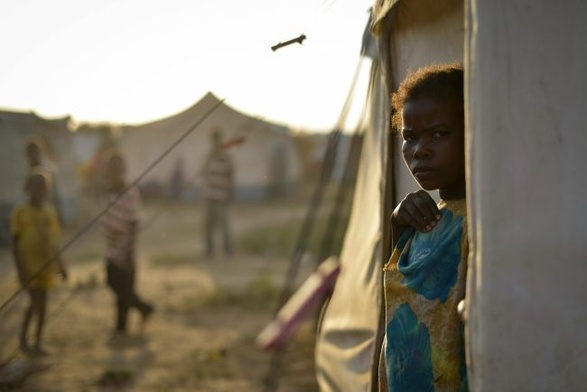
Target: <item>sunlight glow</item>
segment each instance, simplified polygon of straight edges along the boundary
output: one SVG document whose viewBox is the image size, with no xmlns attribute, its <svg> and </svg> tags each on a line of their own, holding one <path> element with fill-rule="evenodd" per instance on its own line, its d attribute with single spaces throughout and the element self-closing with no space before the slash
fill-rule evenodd
<svg viewBox="0 0 587 392">
<path fill-rule="evenodd" d="M 238 110 L 297 127 L 328 129 L 335 123 L 346 97 L 359 56 L 361 41 L 371 1 L 322 1 L 316 0 L 280 1 L 264 0 L 219 2 L 215 0 L 173 0 L 148 2 L 137 0 L 93 0 L 89 1 L 59 0 L 48 2 L 40 0 L 24 0 L 3 5 L 0 21 L 0 35 L 4 53 L 0 68 L 0 108 L 31 110 L 48 117 L 70 114 L 77 121 L 107 121 L 127 123 L 139 123 L 174 114 L 192 105 L 210 90 Z M 271 46 L 303 34 L 308 37 L 302 45 L 294 44 L 272 52 Z"/>
</svg>

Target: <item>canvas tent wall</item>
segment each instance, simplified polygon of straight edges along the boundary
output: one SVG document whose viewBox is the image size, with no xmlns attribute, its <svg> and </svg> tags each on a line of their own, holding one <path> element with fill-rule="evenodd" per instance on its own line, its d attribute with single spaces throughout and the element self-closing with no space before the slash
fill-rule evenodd
<svg viewBox="0 0 587 392">
<path fill-rule="evenodd" d="M 317 339 L 316 352 L 317 378 L 322 391 L 350 390 L 366 390 L 365 386 L 370 384 L 374 342 L 379 314 L 376 304 L 380 301 L 380 290 L 379 286 L 381 258 L 380 238 L 381 222 L 380 215 L 381 193 L 380 189 L 382 168 L 381 159 L 382 134 L 380 124 L 371 123 L 365 134 L 358 171 L 352 211 L 340 257 L 341 271 L 329 302 L 322 318 L 321 329 Z M 378 75 L 374 69 L 374 79 Z"/>
<path fill-rule="evenodd" d="M 587 156 L 584 151 L 587 146 L 587 78 L 585 72 L 587 68 L 587 2 L 575 0 L 557 2 L 549 1 L 469 0 L 468 5 L 467 74 L 469 150 L 470 236 L 474 252 L 470 261 L 468 296 L 470 303 L 468 331 L 471 352 L 470 381 L 472 391 L 585 391 L 587 383 L 587 340 L 585 336 L 587 287 L 584 282 L 587 275 L 587 221 L 584 214 L 587 209 Z"/>
<path fill-rule="evenodd" d="M 341 271 L 328 304 L 323 313 L 315 349 L 317 379 L 322 391 L 367 391 L 371 385 L 373 365 L 376 355 L 376 336 L 381 298 L 381 265 L 382 249 L 381 236 L 382 224 L 381 213 L 387 121 L 381 110 L 389 104 L 378 62 L 372 62 L 368 99 L 366 104 L 370 108 L 364 136 L 353 199 L 353 205 L 340 257 Z"/>
<path fill-rule="evenodd" d="M 221 130 L 225 140 L 241 137 L 245 137 L 244 144 L 228 149 L 235 162 L 236 200 L 264 200 L 271 197 L 273 189 L 282 189 L 286 194 L 294 192 L 302 174 L 301 162 L 287 127 L 264 121 L 241 113 L 223 103 L 210 92 L 199 101 L 191 107 L 180 113 L 157 121 L 141 125 L 124 127 L 119 143 L 128 156 L 130 176 L 138 176 L 145 167 L 158 158 L 163 151 L 179 138 L 216 105 L 219 105 L 212 114 L 146 176 L 142 183 L 158 184 L 163 187 L 167 186 L 175 166 L 181 161 L 184 166 L 187 180 L 195 179 L 211 146 L 209 136 L 214 127 Z M 194 199 L 198 197 L 199 181 L 192 181 L 184 194 L 185 198 Z"/>
</svg>

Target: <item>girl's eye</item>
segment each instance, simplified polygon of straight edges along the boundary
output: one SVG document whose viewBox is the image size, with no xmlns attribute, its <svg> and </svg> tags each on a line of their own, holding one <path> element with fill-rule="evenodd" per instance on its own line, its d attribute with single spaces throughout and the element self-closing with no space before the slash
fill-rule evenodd
<svg viewBox="0 0 587 392">
<path fill-rule="evenodd" d="M 434 131 L 433 136 L 436 139 L 445 137 L 450 132 L 443 130 L 437 130 L 439 131 Z"/>
<path fill-rule="evenodd" d="M 405 142 L 411 142 L 415 141 L 415 137 L 410 133 L 404 133 L 403 132 L 402 137 Z"/>
</svg>

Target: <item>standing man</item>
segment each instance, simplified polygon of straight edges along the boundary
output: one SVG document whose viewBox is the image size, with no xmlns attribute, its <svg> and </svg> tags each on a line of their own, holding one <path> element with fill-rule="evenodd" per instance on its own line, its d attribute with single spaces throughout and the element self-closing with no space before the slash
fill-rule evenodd
<svg viewBox="0 0 587 392">
<path fill-rule="evenodd" d="M 205 239 L 205 256 L 208 258 L 214 257 L 214 236 L 217 229 L 221 230 L 223 242 L 223 250 L 225 256 L 231 256 L 233 252 L 232 236 L 230 230 L 229 224 L 228 207 L 233 198 L 234 184 L 234 172 L 232 158 L 222 149 L 222 135 L 220 129 L 214 128 L 211 134 L 212 149 L 205 161 L 201 172 L 203 179 L 202 193 L 205 204 L 204 231 Z"/>
</svg>

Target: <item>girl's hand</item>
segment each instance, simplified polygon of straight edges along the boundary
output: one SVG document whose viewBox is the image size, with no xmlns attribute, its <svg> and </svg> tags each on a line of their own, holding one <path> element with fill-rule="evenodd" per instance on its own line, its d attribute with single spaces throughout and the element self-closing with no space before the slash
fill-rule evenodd
<svg viewBox="0 0 587 392">
<path fill-rule="evenodd" d="M 410 226 L 421 232 L 429 232 L 437 224 L 441 217 L 440 212 L 435 202 L 429 194 L 422 189 L 416 192 L 408 194 L 393 211 L 391 220 L 392 226 L 392 230 L 396 232 L 399 231 L 403 232 L 405 228 Z"/>
</svg>

